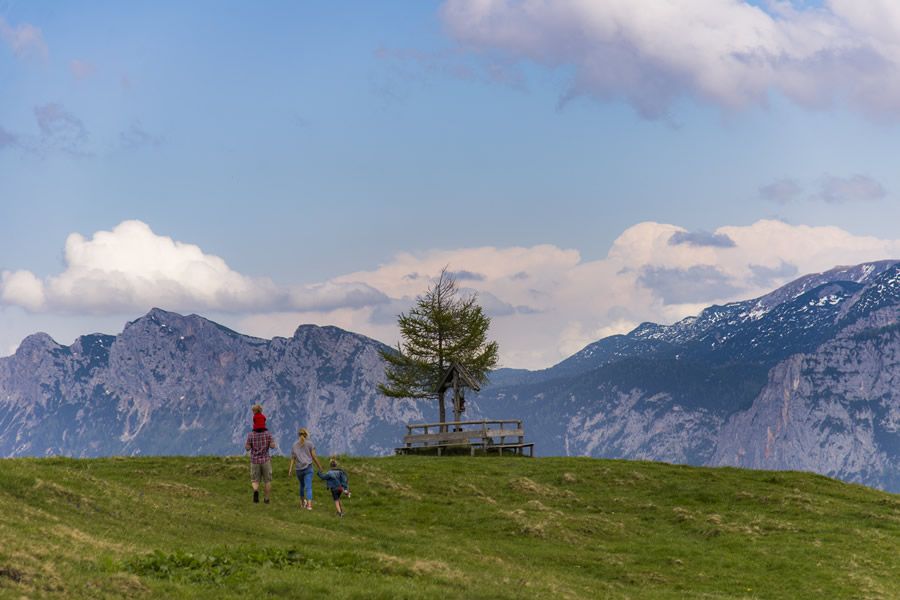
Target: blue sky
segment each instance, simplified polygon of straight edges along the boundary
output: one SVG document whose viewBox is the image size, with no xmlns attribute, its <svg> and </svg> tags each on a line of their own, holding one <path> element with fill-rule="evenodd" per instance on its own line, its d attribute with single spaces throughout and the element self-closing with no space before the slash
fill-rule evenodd
<svg viewBox="0 0 900 600">
<path fill-rule="evenodd" d="M 417 289 L 385 278 L 399 264 L 433 274 L 435 260 L 483 275 L 467 284 L 497 305 L 495 323 L 509 366 L 545 366 L 596 336 L 617 332 L 645 319 L 673 320 L 713 301 L 735 299 L 715 293 L 673 306 L 646 269 L 669 269 L 680 285 L 688 285 L 697 265 L 717 271 L 737 296 L 763 291 L 749 280 L 753 264 L 782 269 L 785 276 L 840 263 L 880 258 L 897 248 L 900 60 L 886 41 L 900 37 L 900 15 L 887 1 L 799 3 L 792 13 L 725 0 L 685 3 L 664 34 L 672 61 L 646 42 L 647 24 L 619 0 L 599 1 L 583 15 L 564 10 L 570 1 L 548 6 L 560 14 L 528 14 L 519 2 L 406 2 L 139 3 L 0 3 L 0 272 L 7 273 L 0 295 L 0 355 L 11 352 L 26 334 L 43 329 L 64 343 L 95 328 L 112 332 L 162 299 L 172 301 L 171 309 L 200 312 L 257 335 L 289 335 L 300 322 L 334 323 L 391 341 L 393 333 L 380 312 L 403 310 Z M 73 301 L 78 285 L 51 293 L 51 279 L 72 270 L 66 237 L 77 232 L 87 241 L 128 221 L 142 222 L 154 236 L 195 246 L 250 282 L 266 280 L 279 300 L 215 302 L 196 290 L 165 297 L 134 293 L 120 271 L 158 273 L 143 263 L 113 272 L 87 262 L 84 271 L 107 273 L 108 294 L 125 298 Z M 774 230 L 753 224 L 772 221 L 788 227 L 776 235 L 797 236 L 798 248 L 767 254 L 751 243 L 715 250 L 697 245 L 676 263 L 664 251 L 671 228 L 710 232 L 734 226 L 764 241 Z M 549 264 L 536 247 L 577 253 L 554 266 L 543 288 L 506 289 L 505 249 L 532 250 L 534 264 Z M 749 61 L 714 34 L 746 19 L 749 26 L 723 37 L 739 39 L 761 18 L 773 35 L 748 45 L 783 57 L 765 69 L 741 71 Z M 370 300 L 315 302 L 283 299 L 351 284 L 365 285 Z M 831 28 L 845 58 L 821 67 L 831 42 L 794 33 L 811 18 Z M 9 277 L 25 271 L 46 287 L 45 300 L 29 302 Z M 706 57 L 721 55 L 738 65 L 710 77 Z M 573 282 L 592 264 L 600 269 L 559 297 L 560 277 Z M 612 270 L 610 253 L 628 253 L 616 267 L 636 274 L 626 283 Z M 634 35 L 625 41 L 604 38 L 607 21 Z M 886 11 L 876 25 L 855 7 Z M 494 248 L 489 259 L 466 250 Z M 822 252 L 801 240 L 825 240 Z M 477 271 L 481 260 L 494 266 L 492 273 Z M 533 339 L 516 332 L 539 328 Z M 634 59 L 618 54 L 620 41 Z M 179 269 L 164 276 L 178 284 Z"/>
</svg>

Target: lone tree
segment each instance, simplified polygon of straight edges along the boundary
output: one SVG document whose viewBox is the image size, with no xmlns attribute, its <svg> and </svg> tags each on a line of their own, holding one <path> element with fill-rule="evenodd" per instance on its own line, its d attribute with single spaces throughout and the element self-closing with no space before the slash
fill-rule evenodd
<svg viewBox="0 0 900 600">
<path fill-rule="evenodd" d="M 406 313 L 399 315 L 398 320 L 402 340 L 394 350 L 380 352 L 386 363 L 386 382 L 378 386 L 379 391 L 388 397 L 401 398 L 434 398 L 438 399 L 440 423 L 446 423 L 445 391 L 437 389 L 445 371 L 453 362 L 462 365 L 478 383 L 484 383 L 490 370 L 498 363 L 498 343 L 486 339 L 491 320 L 477 302 L 477 294 L 461 296 L 455 279 L 445 266 L 438 278 L 423 295 L 417 297 L 415 305 Z"/>
</svg>

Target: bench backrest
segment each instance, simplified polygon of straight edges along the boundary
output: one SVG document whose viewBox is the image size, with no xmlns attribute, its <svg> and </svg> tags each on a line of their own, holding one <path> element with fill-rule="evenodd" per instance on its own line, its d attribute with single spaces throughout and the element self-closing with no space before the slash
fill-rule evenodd
<svg viewBox="0 0 900 600">
<path fill-rule="evenodd" d="M 453 432 L 455 431 L 424 434 L 416 434 L 404 436 L 403 440 L 405 444 L 412 444 L 419 443 L 428 444 L 459 443 L 469 441 L 481 441 L 487 439 L 491 439 L 505 437 L 524 437 L 524 429 L 476 429 L 465 431 Z"/>
</svg>

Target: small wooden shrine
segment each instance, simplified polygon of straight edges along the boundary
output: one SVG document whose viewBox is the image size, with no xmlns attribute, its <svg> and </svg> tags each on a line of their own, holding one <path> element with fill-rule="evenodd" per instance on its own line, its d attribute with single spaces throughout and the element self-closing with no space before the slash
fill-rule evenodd
<svg viewBox="0 0 900 600">
<path fill-rule="evenodd" d="M 462 414 L 465 410 L 465 402 L 464 389 L 469 388 L 476 392 L 480 391 L 480 386 L 476 380 L 472 377 L 464 366 L 453 361 L 450 366 L 446 371 L 443 376 L 435 391 L 440 395 L 452 389 L 453 394 L 452 398 L 453 404 L 454 421 L 459 422 Z"/>
</svg>

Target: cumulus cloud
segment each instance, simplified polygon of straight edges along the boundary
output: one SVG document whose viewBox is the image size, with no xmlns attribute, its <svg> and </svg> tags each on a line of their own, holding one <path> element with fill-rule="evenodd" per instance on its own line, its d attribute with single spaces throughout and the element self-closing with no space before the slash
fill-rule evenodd
<svg viewBox="0 0 900 600">
<path fill-rule="evenodd" d="M 797 266 L 788 262 L 782 262 L 779 266 L 771 267 L 760 265 L 750 264 L 749 267 L 751 275 L 750 281 L 751 285 L 761 288 L 768 288 L 775 287 L 776 284 L 784 282 L 787 279 L 797 276 L 799 273 Z"/>
<path fill-rule="evenodd" d="M 457 281 L 482 281 L 486 278 L 483 274 L 471 271 L 463 270 L 457 271 L 450 271 L 449 274 L 453 276 Z"/>
<path fill-rule="evenodd" d="M 615 240 L 604 259 L 584 260 L 578 251 L 549 245 L 506 248 L 484 247 L 401 254 L 374 270 L 347 274 L 346 281 L 364 282 L 385 293 L 392 300 L 374 309 L 355 311 L 357 330 L 392 344 L 397 339 L 395 316 L 406 310 L 446 264 L 453 270 L 477 272 L 484 277 L 466 282 L 466 289 L 477 291 L 484 304 L 493 306 L 493 331 L 501 345 L 504 365 L 520 367 L 545 367 L 601 337 L 626 332 L 644 320 L 667 323 L 695 314 L 710 304 L 752 298 L 768 292 L 803 273 L 818 272 L 835 266 L 900 256 L 900 241 L 853 235 L 837 227 L 812 227 L 765 220 L 747 226 L 725 227 L 700 235 L 675 225 L 647 222 L 630 227 Z"/>
<path fill-rule="evenodd" d="M 34 58 L 47 59 L 48 49 L 45 43 L 40 29 L 32 25 L 26 23 L 15 26 L 10 25 L 4 18 L 0 16 L 0 37 L 18 58 Z"/>
<path fill-rule="evenodd" d="M 442 7 L 443 23 L 454 38 L 480 55 L 532 62 L 549 67 L 571 69 L 575 76 L 560 101 L 587 95 L 602 101 L 625 100 L 647 119 L 665 117 L 676 100 L 686 97 L 733 109 L 764 105 L 773 91 L 807 107 L 825 107 L 839 100 L 870 114 L 900 116 L 900 5 L 893 0 L 826 0 L 822 3 L 775 1 L 761 4 L 738 0 L 709 0 L 641 2 L 630 0 L 532 2 L 520 0 L 446 0 Z"/>
<path fill-rule="evenodd" d="M 7 305 L 17 305 L 32 311 L 39 311 L 46 303 L 42 281 L 29 271 L 18 270 L 13 272 L 7 271 L 0 273 L 0 302 Z"/>
<path fill-rule="evenodd" d="M 479 292 L 473 289 L 462 288 L 461 291 L 464 295 L 473 293 L 476 294 L 479 304 L 483 309 L 485 314 L 491 317 L 501 317 L 515 314 L 517 310 L 513 305 L 501 299 L 494 294 L 488 291 L 483 291 Z"/>
<path fill-rule="evenodd" d="M 98 313 L 144 311 L 154 306 L 187 311 L 199 310 L 233 312 L 260 311 L 329 311 L 344 307 L 355 309 L 387 301 L 383 294 L 361 282 L 328 283 L 312 286 L 279 286 L 267 278 L 246 276 L 231 269 L 222 258 L 205 253 L 197 246 L 155 234 L 145 222 L 124 221 L 110 231 L 98 231 L 89 240 L 76 232 L 67 237 L 64 250 L 65 272 L 42 279 L 28 271 L 3 271 L 0 281 L 0 303 L 22 307 L 31 312 Z"/>
<path fill-rule="evenodd" d="M 732 284 L 729 277 L 714 265 L 695 265 L 687 268 L 678 268 L 649 266 L 642 268 L 638 280 L 641 285 L 652 290 L 661 300 L 665 305 L 705 302 L 734 296 L 739 288 Z"/>
<path fill-rule="evenodd" d="M 460 282 L 464 293 L 476 292 L 493 321 L 492 334 L 500 342 L 504 366 L 539 368 L 549 366 L 603 336 L 627 332 L 642 321 L 668 323 L 698 312 L 710 304 L 752 298 L 768 292 L 801 274 L 824 271 L 837 265 L 900 257 L 900 240 L 854 235 L 838 227 L 813 227 L 763 219 L 750 225 L 720 227 L 697 238 L 711 243 L 671 242 L 694 239 L 696 233 L 672 224 L 644 222 L 625 229 L 601 259 L 585 260 L 578 251 L 545 244 L 528 247 L 477 247 L 398 254 L 375 269 L 350 273 L 313 285 L 289 286 L 235 272 L 223 259 L 203 252 L 199 247 L 156 234 L 144 222 L 128 221 L 88 238 L 73 233 L 66 242 L 63 273 L 42 278 L 25 270 L 0 272 L 0 305 L 42 313 L 82 314 L 141 313 L 155 305 L 174 310 L 212 313 L 233 328 L 257 336 L 291 335 L 300 323 L 332 324 L 393 344 L 397 341 L 396 319 L 446 266 L 456 273 L 466 272 L 480 275 Z"/>
</svg>

